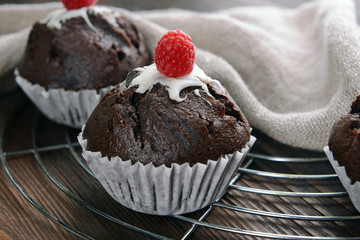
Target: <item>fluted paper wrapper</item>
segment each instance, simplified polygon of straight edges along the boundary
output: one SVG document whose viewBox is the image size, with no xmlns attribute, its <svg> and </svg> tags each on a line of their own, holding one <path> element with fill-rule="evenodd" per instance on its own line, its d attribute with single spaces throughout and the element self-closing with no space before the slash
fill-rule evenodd
<svg viewBox="0 0 360 240">
<path fill-rule="evenodd" d="M 54 122 L 76 128 L 81 128 L 85 123 L 92 112 L 101 99 L 111 88 L 111 86 L 100 89 L 98 93 L 96 90 L 84 90 L 74 91 L 62 89 L 51 89 L 47 90 L 38 84 L 33 84 L 26 79 L 20 76 L 17 69 L 15 71 L 15 79 L 17 83 L 31 100 L 44 115 L 51 120 L 56 121 Z"/>
<path fill-rule="evenodd" d="M 351 184 L 351 179 L 347 176 L 346 171 L 344 166 L 340 166 L 337 160 L 335 160 L 331 151 L 327 145 L 325 148 L 324 146 L 324 151 L 338 176 L 342 184 L 348 193 L 351 200 L 355 208 L 360 212 L 360 182 L 358 182 L 358 181 L 353 184 Z"/>
<path fill-rule="evenodd" d="M 242 150 L 228 155 L 215 161 L 209 160 L 207 164 L 197 163 L 191 167 L 188 163 L 182 164 L 173 164 L 169 167 L 163 166 L 155 167 L 152 163 L 145 165 L 138 162 L 132 165 L 131 160 L 124 161 L 118 157 L 102 157 L 101 152 L 92 152 L 86 150 L 87 144 L 87 140 L 82 138 L 82 132 L 78 137 L 79 142 L 83 150 L 83 156 L 87 162 L 89 167 L 94 174 L 105 189 L 114 199 L 124 206 L 139 212 L 150 214 L 163 215 L 172 215 L 181 214 L 194 211 L 202 208 L 212 203 L 223 194 L 239 166 L 254 143 L 256 138 L 252 136 L 250 140 Z"/>
</svg>

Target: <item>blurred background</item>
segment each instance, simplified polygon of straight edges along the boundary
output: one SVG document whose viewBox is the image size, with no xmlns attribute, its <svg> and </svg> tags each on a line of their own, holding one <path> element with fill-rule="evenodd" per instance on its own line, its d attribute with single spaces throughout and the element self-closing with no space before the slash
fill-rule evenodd
<svg viewBox="0 0 360 240">
<path fill-rule="evenodd" d="M 298 6 L 306 2 L 316 1 L 314 0 L 219 0 L 180 0 L 182 1 L 174 0 L 98 0 L 97 4 L 102 5 L 106 5 L 118 7 L 133 11 L 160 9 L 176 8 L 187 9 L 195 11 L 204 12 L 220 10 L 232 8 L 242 6 L 272 6 L 288 8 L 293 8 Z M 38 3 L 57 2 L 61 2 L 61 0 L 56 1 L 46 0 L 0 0 L 0 4 L 19 4 Z M 356 22 L 360 23 L 359 19 L 360 11 L 360 0 L 353 0 L 355 3 L 355 7 L 358 17 Z"/>
<path fill-rule="evenodd" d="M 239 6 L 254 6 L 265 5 L 294 7 L 299 5 L 310 0 L 220 0 L 222 1 L 214 0 L 183 0 L 179 1 L 175 0 L 113 0 L 99 0 L 97 4 L 106 5 L 110 5 L 124 8 L 130 10 L 144 10 L 155 9 L 178 8 L 189 9 L 199 11 L 209 11 L 234 7 Z M 9 3 L 36 3 L 53 2 L 55 1 L 37 0 L 0 0 L 0 4 Z"/>
<path fill-rule="evenodd" d="M 0 240 L 4 239 L 9 240 L 14 235 L 33 236 L 43 236 L 47 234 L 59 237 L 56 239 L 75 239 L 75 237 L 58 226 L 33 209 L 31 205 L 16 191 L 12 192 L 13 185 L 5 174 L 0 176 L 0 187 L 2 191 L 0 205 Z M 290 8 L 296 7 L 306 2 L 315 0 L 180 0 L 99 0 L 98 4 L 118 7 L 133 11 L 157 9 L 179 8 L 202 12 L 206 12 L 244 6 L 272 6 Z M 330 211 L 325 213 L 338 215 L 349 214 L 349 201 L 345 202 L 343 209 L 331 209 L 334 204 L 332 200 L 316 199 L 298 200 L 291 199 L 286 201 L 282 198 L 273 200 L 266 195 L 260 198 L 253 195 L 247 202 L 239 202 L 239 206 L 255 206 L 255 208 L 271 210 L 280 209 L 286 212 L 313 214 L 323 211 Z M 262 221 L 255 221 L 250 217 L 240 218 L 231 211 L 227 211 L 226 218 L 237 224 L 247 226 L 247 222 L 241 220 L 249 218 L 250 227 L 263 231 L 274 228 L 284 233 L 291 232 L 302 234 L 302 231 L 313 231 L 317 233 L 317 229 L 325 234 L 329 232 L 340 235 L 347 231 L 354 232 L 357 227 L 352 228 L 344 223 L 333 224 L 327 222 L 322 225 L 317 222 L 313 223 L 303 223 L 295 222 L 288 226 L 285 220 L 273 220 L 267 225 Z M 99 193 L 96 198 L 88 198 L 110 212 L 115 212 L 119 216 L 150 230 L 156 227 L 159 232 L 171 233 L 175 236 L 181 236 L 183 229 L 189 229 L 178 222 L 172 222 L 164 218 L 142 215 L 116 206 L 109 206 L 104 202 L 96 200 L 103 196 Z M 85 230 L 91 234 L 99 234 L 98 228 L 115 234 L 122 233 L 126 239 L 136 239 L 137 234 L 121 228 L 115 224 L 106 222 L 99 217 L 87 221 L 87 217 L 93 215 L 74 204 L 74 208 L 61 208 L 65 213 L 71 224 L 79 226 L 80 230 Z M 9 147 L 14 142 L 20 142 L 32 146 L 27 137 L 22 139 L 26 134 L 30 136 L 31 125 L 34 118 L 34 108 L 28 101 L 21 110 L 19 116 L 13 117 L 9 130 Z M 0 123 L 2 123 L 12 103 L 17 101 L 19 94 L 6 93 L 8 90 L 16 88 L 13 72 L 11 70 L 7 75 L 0 78 L 0 101 Z M 23 182 L 28 182 L 28 177 L 38 173 L 37 165 L 26 156 L 11 159 L 15 171 L 20 177 L 25 176 Z M 45 181 L 44 186 L 34 190 L 47 206 L 53 204 L 53 200 L 63 199 L 66 204 L 69 199 L 51 188 L 51 184 Z M 62 176 L 62 169 L 70 169 L 71 163 L 61 161 L 64 153 L 55 152 L 46 154 L 49 166 L 53 166 L 55 172 Z M 57 137 L 64 130 L 47 120 L 45 126 L 38 134 L 47 146 L 49 138 L 58 141 Z M 48 0 L 0 0 L 0 4 L 14 4 L 56 2 Z M 337 190 L 341 185 L 337 182 L 330 181 L 318 186 L 320 190 Z M 262 143 L 268 143 L 267 151 L 277 153 L 278 148 L 274 147 L 274 143 L 269 139 L 264 137 Z M 209 236 L 215 231 L 209 231 L 205 228 L 197 232 L 198 240 L 203 236 Z M 311 189 L 316 187 L 294 183 L 289 180 L 294 189 Z M 273 169 L 273 161 L 262 165 L 258 163 L 255 167 L 269 170 Z M 278 182 L 287 184 L 286 180 L 272 180 L 265 183 L 268 185 L 277 187 Z M 230 196 L 228 201 L 237 202 L 237 198 L 247 193 L 236 193 L 234 197 Z M 253 186 L 252 175 L 245 180 L 246 186 Z M 360 0 L 354 0 L 357 13 L 360 13 Z M 295 170 L 301 172 L 305 166 L 295 165 Z M 220 222 L 224 220 L 215 215 L 211 219 L 215 219 Z M 80 176 L 72 176 L 68 179 L 80 180 Z M 6 209 L 6 205 L 2 205 L 3 201 L 8 201 L 10 207 Z M 78 187 L 73 183 L 76 189 L 87 191 L 87 189 Z M 309 170 L 313 174 L 318 171 L 314 168 Z M 292 148 L 286 151 L 297 153 Z M 340 212 L 347 207 L 348 211 L 344 213 Z M 16 145 L 17 149 L 26 148 L 21 146 Z M 336 198 L 335 200 L 344 203 L 341 199 Z M 58 201 L 56 205 L 63 206 Z M 230 235 L 235 238 L 240 236 Z M 59 170 L 58 166 L 64 166 Z M 51 195 L 54 191 L 57 195 Z M 311 204 L 315 206 L 313 211 Z M 34 188 L 31 184 L 29 189 Z M 49 236 L 47 239 L 54 239 Z M 15 134 L 10 134 L 13 130 Z M 59 209 L 55 209 L 56 214 Z M 10 236 L 4 235 L 6 232 Z M 335 225 L 336 229 L 332 230 Z M 322 167 L 322 171 L 326 172 Z"/>
</svg>

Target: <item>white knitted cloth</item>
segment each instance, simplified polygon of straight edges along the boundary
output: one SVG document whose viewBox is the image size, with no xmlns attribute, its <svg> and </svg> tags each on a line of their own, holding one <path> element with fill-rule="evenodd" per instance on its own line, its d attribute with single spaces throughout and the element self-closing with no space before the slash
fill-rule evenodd
<svg viewBox="0 0 360 240">
<path fill-rule="evenodd" d="M 295 9 L 268 7 L 241 7 L 216 12 L 202 13 L 175 9 L 154 11 L 132 12 L 114 8 L 131 18 L 143 34 L 146 42 L 152 54 L 160 37 L 169 29 L 181 29 L 190 34 L 197 48 L 197 64 L 210 76 L 221 81 L 231 94 L 249 120 L 252 126 L 259 129 L 280 142 L 297 147 L 321 151 L 327 142 L 332 125 L 339 117 L 350 109 L 351 103 L 360 92 L 360 47 L 354 3 L 349 0 L 320 0 L 307 3 Z M 36 21 L 46 16 L 48 12 L 62 5 L 57 3 L 31 5 L 0 5 L 0 75 L 14 67 L 20 60 L 23 54 L 30 26 Z"/>
</svg>

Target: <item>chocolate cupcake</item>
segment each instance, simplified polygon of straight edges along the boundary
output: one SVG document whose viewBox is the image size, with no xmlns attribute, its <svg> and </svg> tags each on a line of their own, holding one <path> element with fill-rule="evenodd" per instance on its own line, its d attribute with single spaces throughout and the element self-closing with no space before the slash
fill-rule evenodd
<svg viewBox="0 0 360 240">
<path fill-rule="evenodd" d="M 324 148 L 324 150 L 338 175 L 343 185 L 347 191 L 354 205 L 360 213 L 360 96 L 358 96 L 351 106 L 351 111 L 340 118 L 334 125 L 330 134 L 328 146 Z"/>
<path fill-rule="evenodd" d="M 115 87 L 105 95 L 88 120 L 78 138 L 83 150 L 83 155 L 90 168 L 108 193 L 121 204 L 139 212 L 162 215 L 179 214 L 194 211 L 210 204 L 222 195 L 243 159 L 255 140 L 250 134 L 250 126 L 245 116 L 220 82 L 209 77 L 187 57 L 176 60 L 178 65 L 185 66 L 190 61 L 189 66 L 182 69 L 172 66 L 172 73 L 180 71 L 171 77 L 159 71 L 157 54 L 155 51 L 155 64 L 134 70 L 123 83 Z M 180 56 L 189 55 L 187 35 L 180 31 L 171 31 L 162 38 L 167 40 L 169 33 L 181 45 L 183 50 L 176 50 L 167 56 L 176 55 Z M 172 43 L 166 42 L 171 53 Z"/>
<path fill-rule="evenodd" d="M 141 34 L 133 23 L 120 13 L 112 11 L 103 7 L 93 6 L 72 10 L 60 9 L 50 14 L 44 22 L 35 23 L 30 33 L 24 58 L 16 71 L 16 81 L 35 104 L 47 117 L 59 123 L 79 128 L 83 125 L 102 96 L 112 87 L 123 81 L 131 70 L 138 67 L 147 65 L 152 61 L 146 48 Z"/>
</svg>

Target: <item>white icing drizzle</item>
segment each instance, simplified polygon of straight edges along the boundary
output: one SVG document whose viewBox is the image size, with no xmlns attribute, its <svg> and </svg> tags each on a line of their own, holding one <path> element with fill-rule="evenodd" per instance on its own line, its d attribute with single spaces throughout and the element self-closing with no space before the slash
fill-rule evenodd
<svg viewBox="0 0 360 240">
<path fill-rule="evenodd" d="M 199 89 L 195 89 L 194 92 L 195 95 L 201 97 L 201 95 Z"/>
<path fill-rule="evenodd" d="M 141 72 L 138 76 L 133 79 L 129 87 L 138 86 L 136 93 L 144 93 L 149 90 L 151 90 L 154 84 L 159 83 L 165 85 L 169 93 L 169 97 L 173 100 L 180 102 L 187 98 L 180 98 L 180 92 L 184 89 L 190 87 L 200 87 L 206 94 L 210 95 L 209 91 L 206 84 L 215 81 L 221 86 L 219 82 L 210 78 L 195 64 L 193 71 L 189 74 L 181 77 L 175 78 L 170 78 L 160 73 L 157 69 L 155 64 L 153 64 L 142 68 L 138 68 L 134 70 Z M 201 97 L 199 89 L 194 90 L 194 94 Z"/>
<path fill-rule="evenodd" d="M 200 97 L 205 101 L 211 106 L 212 106 L 212 103 L 203 97 L 202 97 L 200 93 L 200 89 L 195 89 L 194 92 L 195 95 L 199 97 Z"/>
<path fill-rule="evenodd" d="M 83 18 L 87 25 L 98 34 L 99 34 L 98 30 L 96 28 L 91 22 L 88 16 L 87 10 L 91 10 L 95 12 L 93 13 L 99 14 L 108 13 L 111 11 L 110 10 L 104 7 L 94 6 L 90 7 L 85 7 L 78 9 L 72 10 L 68 10 L 64 8 L 56 10 L 50 13 L 45 20 L 46 22 L 47 27 L 53 29 L 61 29 L 62 25 L 68 20 L 74 18 L 79 17 Z"/>
</svg>

